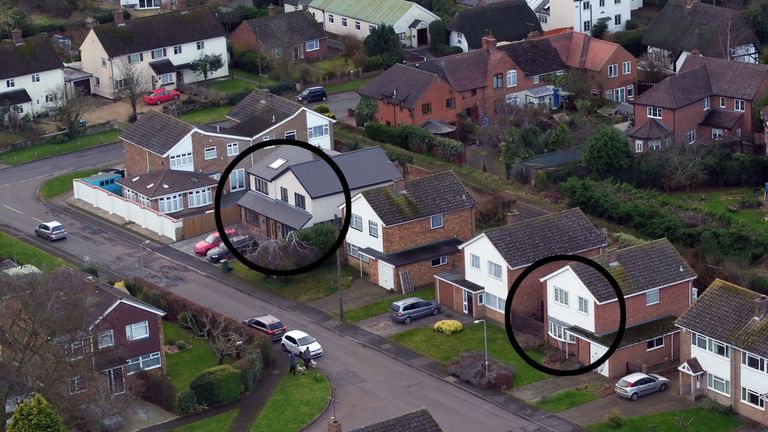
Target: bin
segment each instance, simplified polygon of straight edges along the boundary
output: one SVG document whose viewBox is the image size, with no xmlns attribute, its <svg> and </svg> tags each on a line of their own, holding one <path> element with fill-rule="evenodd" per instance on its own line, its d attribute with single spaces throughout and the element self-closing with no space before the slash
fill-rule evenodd
<svg viewBox="0 0 768 432">
<path fill-rule="evenodd" d="M 229 264 L 229 260 L 223 259 L 225 260 L 221 260 L 220 264 L 220 268 L 222 273 L 227 273 L 231 271 L 230 265 Z"/>
</svg>

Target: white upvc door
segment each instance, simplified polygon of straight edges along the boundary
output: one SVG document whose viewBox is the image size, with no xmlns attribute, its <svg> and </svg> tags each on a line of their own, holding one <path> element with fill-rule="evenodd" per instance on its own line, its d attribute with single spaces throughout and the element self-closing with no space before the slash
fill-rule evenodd
<svg viewBox="0 0 768 432">
<path fill-rule="evenodd" d="M 594 343 L 590 343 L 590 364 L 594 363 L 607 352 L 607 348 L 600 345 Z M 599 366 L 595 371 L 609 378 L 609 360 Z"/>
</svg>

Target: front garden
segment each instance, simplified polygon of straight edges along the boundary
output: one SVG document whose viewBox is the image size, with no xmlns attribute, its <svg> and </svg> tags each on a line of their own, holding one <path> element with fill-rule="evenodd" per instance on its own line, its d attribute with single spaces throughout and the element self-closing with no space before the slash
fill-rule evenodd
<svg viewBox="0 0 768 432">
<path fill-rule="evenodd" d="M 310 370 L 305 374 L 293 375 L 289 374 L 284 375 L 267 402 L 262 408 L 251 427 L 249 432 L 290 432 L 301 431 L 315 419 L 325 408 L 329 402 L 331 395 L 331 386 L 324 374 L 315 370 Z"/>
<path fill-rule="evenodd" d="M 743 424 L 736 416 L 720 413 L 702 408 L 691 409 L 691 410 L 656 413 L 649 415 L 628 418 L 624 418 L 615 413 L 606 416 L 606 422 L 590 425 L 586 429 L 590 432 L 643 432 L 647 431 L 662 432 L 677 432 L 681 431 L 692 432 L 727 432 L 734 431 Z"/>
<path fill-rule="evenodd" d="M 68 153 L 100 145 L 116 142 L 119 140 L 120 130 L 117 129 L 83 136 L 75 139 L 59 142 L 54 142 L 36 145 L 22 149 L 5 153 L 0 156 L 0 163 L 8 165 L 16 165 L 44 158 Z"/>
<path fill-rule="evenodd" d="M 238 262 L 232 262 L 231 267 L 236 275 L 253 283 L 255 288 L 264 289 L 272 293 L 301 302 L 306 303 L 337 293 L 338 289 L 336 270 L 336 266 L 326 265 L 312 271 L 293 276 L 276 278 L 257 272 Z M 342 270 L 342 289 L 349 289 L 356 274 L 353 269 L 343 265 Z"/>
<path fill-rule="evenodd" d="M 87 177 L 98 173 L 104 168 L 92 168 L 62 175 L 46 180 L 40 187 L 40 196 L 47 201 L 51 200 L 73 189 L 73 180 L 75 179 Z"/>
</svg>

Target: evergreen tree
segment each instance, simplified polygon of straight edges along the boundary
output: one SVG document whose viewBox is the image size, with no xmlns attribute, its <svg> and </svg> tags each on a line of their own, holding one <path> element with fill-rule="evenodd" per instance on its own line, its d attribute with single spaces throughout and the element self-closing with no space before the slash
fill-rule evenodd
<svg viewBox="0 0 768 432">
<path fill-rule="evenodd" d="M 66 432 L 66 429 L 60 417 L 51 404 L 39 394 L 35 394 L 33 398 L 20 404 L 13 413 L 8 432 Z"/>
</svg>

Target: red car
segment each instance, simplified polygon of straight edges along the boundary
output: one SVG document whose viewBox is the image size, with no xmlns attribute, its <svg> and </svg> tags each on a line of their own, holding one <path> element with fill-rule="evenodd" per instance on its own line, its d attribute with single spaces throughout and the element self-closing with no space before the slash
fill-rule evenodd
<svg viewBox="0 0 768 432">
<path fill-rule="evenodd" d="M 199 255 L 205 256 L 208 251 L 221 244 L 220 234 L 217 232 L 213 232 L 204 239 L 196 244 L 194 248 L 194 252 Z M 225 231 L 226 235 L 230 238 L 239 234 L 236 229 L 229 229 Z"/>
<path fill-rule="evenodd" d="M 160 105 L 160 104 L 171 100 L 175 100 L 179 99 L 180 95 L 179 91 L 173 90 L 167 90 L 164 88 L 160 88 L 150 92 L 149 94 L 143 96 L 144 102 L 151 105 Z"/>
</svg>

